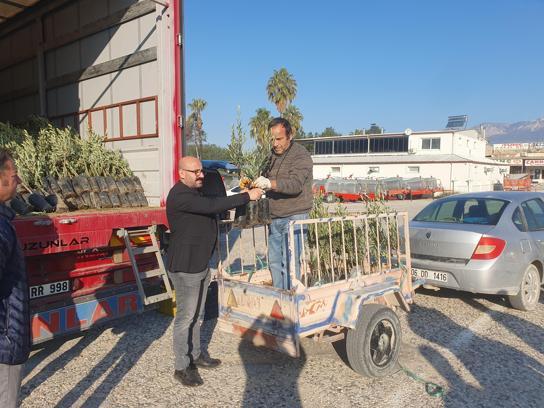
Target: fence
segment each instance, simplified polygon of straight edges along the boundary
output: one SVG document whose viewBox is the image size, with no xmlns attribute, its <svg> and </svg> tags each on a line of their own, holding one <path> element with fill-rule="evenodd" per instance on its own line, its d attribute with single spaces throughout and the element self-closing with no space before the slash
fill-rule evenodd
<svg viewBox="0 0 544 408">
<path fill-rule="evenodd" d="M 289 228 L 289 269 L 291 277 L 292 287 L 301 284 L 306 288 L 359 278 L 369 275 L 386 273 L 390 271 L 410 268 L 408 226 L 408 214 L 403 213 L 387 213 L 376 215 L 360 215 L 291 221 Z M 218 252 L 219 260 L 219 273 L 230 278 L 270 286 L 272 282 L 268 264 L 268 229 L 265 225 L 246 229 L 237 229 L 232 227 L 232 221 L 223 221 L 220 225 Z M 298 268 L 301 274 L 298 280 L 295 273 Z"/>
</svg>

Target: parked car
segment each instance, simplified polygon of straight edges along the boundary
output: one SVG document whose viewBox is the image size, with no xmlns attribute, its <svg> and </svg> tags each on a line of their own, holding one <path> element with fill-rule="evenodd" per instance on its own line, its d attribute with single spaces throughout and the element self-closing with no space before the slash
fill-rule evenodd
<svg viewBox="0 0 544 408">
<path fill-rule="evenodd" d="M 544 251 L 544 194 L 533 192 L 498 192 L 491 192 L 456 195 L 434 201 L 417 214 L 410 223 L 410 240 L 412 260 L 412 274 L 415 279 L 423 279 L 434 286 L 449 288 L 477 293 L 506 295 L 514 308 L 522 310 L 533 310 L 538 303 L 543 279 Z"/>
</svg>

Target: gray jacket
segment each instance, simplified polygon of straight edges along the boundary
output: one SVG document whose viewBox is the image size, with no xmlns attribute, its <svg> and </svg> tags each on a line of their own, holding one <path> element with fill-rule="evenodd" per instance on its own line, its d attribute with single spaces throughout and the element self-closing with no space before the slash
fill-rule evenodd
<svg viewBox="0 0 544 408">
<path fill-rule="evenodd" d="M 263 173 L 264 176 L 272 180 L 276 180 L 277 190 L 267 192 L 267 196 L 270 200 L 270 207 L 272 218 L 282 218 L 297 214 L 307 213 L 311 210 L 313 201 L 312 189 L 313 175 L 313 164 L 310 153 L 301 145 L 293 141 L 288 150 L 281 155 L 271 154 L 268 167 Z"/>
</svg>

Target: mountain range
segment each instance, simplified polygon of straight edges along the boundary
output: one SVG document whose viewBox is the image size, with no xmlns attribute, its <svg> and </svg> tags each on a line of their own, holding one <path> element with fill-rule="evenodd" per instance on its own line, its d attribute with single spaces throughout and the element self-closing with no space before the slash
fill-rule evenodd
<svg viewBox="0 0 544 408">
<path fill-rule="evenodd" d="M 507 123 L 483 123 L 474 128 L 480 128 L 482 125 L 485 129 L 485 134 L 490 143 L 494 144 L 501 143 L 521 143 L 544 142 L 544 116 L 533 121 L 523 121 L 509 124 Z"/>
</svg>

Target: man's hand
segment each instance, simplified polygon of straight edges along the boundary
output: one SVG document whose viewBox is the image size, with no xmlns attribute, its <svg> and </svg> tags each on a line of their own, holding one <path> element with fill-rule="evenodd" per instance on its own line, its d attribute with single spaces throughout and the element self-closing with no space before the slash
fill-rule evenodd
<svg viewBox="0 0 544 408">
<path fill-rule="evenodd" d="M 262 176 L 260 176 L 254 181 L 253 185 L 258 188 L 260 188 L 264 190 L 270 190 L 272 186 L 271 187 L 271 182 L 269 179 Z"/>
<path fill-rule="evenodd" d="M 249 194 L 250 198 L 251 201 L 255 201 L 261 198 L 261 197 L 264 193 L 264 191 L 260 188 L 254 188 L 246 192 Z"/>
</svg>

